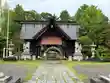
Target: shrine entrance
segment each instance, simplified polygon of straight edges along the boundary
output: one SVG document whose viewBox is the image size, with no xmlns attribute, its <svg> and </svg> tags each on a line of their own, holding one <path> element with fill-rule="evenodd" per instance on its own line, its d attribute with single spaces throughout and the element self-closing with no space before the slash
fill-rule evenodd
<svg viewBox="0 0 110 83">
<path fill-rule="evenodd" d="M 44 55 L 45 59 L 50 60 L 58 60 L 63 59 L 63 56 L 62 49 L 58 47 L 52 46 L 48 48 L 44 51 L 43 57 Z"/>
</svg>

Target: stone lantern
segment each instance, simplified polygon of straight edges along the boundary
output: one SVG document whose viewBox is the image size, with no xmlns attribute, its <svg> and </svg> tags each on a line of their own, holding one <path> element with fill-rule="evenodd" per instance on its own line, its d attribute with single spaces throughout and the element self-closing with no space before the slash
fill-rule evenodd
<svg viewBox="0 0 110 83">
<path fill-rule="evenodd" d="M 95 49 L 96 45 L 93 43 L 93 44 L 89 46 L 91 46 L 92 58 L 96 57 L 95 56 Z"/>
<path fill-rule="evenodd" d="M 12 40 L 9 45 L 9 49 L 8 47 L 9 52 L 9 56 L 13 56 L 12 52 L 14 49 L 14 43 L 13 45 Z"/>
</svg>

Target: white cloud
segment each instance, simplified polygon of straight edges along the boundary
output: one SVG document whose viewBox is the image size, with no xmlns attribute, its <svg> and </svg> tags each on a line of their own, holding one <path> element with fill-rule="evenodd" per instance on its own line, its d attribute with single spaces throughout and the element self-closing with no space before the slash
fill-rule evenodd
<svg viewBox="0 0 110 83">
<path fill-rule="evenodd" d="M 101 11 L 103 11 L 105 15 L 109 16 L 110 19 L 110 12 L 108 8 L 109 8 L 110 4 L 110 0 L 16 0 L 13 2 L 8 3 L 10 4 L 10 7 L 14 8 L 16 4 L 22 4 L 24 8 L 28 10 L 33 9 L 40 13 L 41 12 L 46 12 L 55 13 L 59 15 L 59 14 L 62 10 L 67 9 L 71 15 L 74 15 L 77 10 L 81 5 L 86 4 L 90 5 L 94 5 L 99 6 L 97 7 L 103 10 Z"/>
</svg>

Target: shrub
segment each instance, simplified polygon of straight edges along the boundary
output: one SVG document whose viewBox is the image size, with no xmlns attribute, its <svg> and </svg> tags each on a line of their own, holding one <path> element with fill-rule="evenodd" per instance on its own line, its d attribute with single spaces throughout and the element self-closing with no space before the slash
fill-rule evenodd
<svg viewBox="0 0 110 83">
<path fill-rule="evenodd" d="M 14 57 L 11 57 L 3 58 L 4 61 L 17 61 L 16 57 L 12 56 Z"/>
<path fill-rule="evenodd" d="M 92 40 L 87 36 L 81 36 L 79 39 L 80 43 L 83 45 L 91 45 L 92 44 Z"/>
<path fill-rule="evenodd" d="M 91 54 L 91 49 L 90 45 L 92 44 L 92 40 L 87 36 L 81 36 L 79 39 L 80 42 L 82 46 L 82 52 L 84 56 L 84 59 L 87 55 L 89 57 L 93 56 Z"/>
<path fill-rule="evenodd" d="M 92 56 L 91 49 L 89 46 L 83 46 L 82 49 L 82 53 L 85 59 L 86 55 L 87 56 L 90 58 Z"/>
<path fill-rule="evenodd" d="M 100 54 L 96 56 L 100 57 L 100 59 L 102 59 L 104 61 L 110 61 L 110 53 L 109 49 L 103 46 L 99 46 L 97 50 L 97 52 Z"/>
</svg>

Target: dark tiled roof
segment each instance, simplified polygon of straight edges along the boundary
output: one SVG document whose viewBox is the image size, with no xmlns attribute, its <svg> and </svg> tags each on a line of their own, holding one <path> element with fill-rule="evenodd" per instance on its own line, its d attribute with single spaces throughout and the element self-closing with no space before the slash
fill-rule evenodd
<svg viewBox="0 0 110 83">
<path fill-rule="evenodd" d="M 69 27 L 62 27 L 60 26 L 61 29 L 72 39 L 77 39 L 78 37 L 78 33 L 77 35 L 78 31 L 78 28 L 80 28 L 76 25 L 73 25 Z"/>
<path fill-rule="evenodd" d="M 35 20 L 31 21 L 16 21 L 22 24 L 25 24 L 28 26 L 26 31 L 23 30 L 23 26 L 21 32 L 21 39 L 31 39 L 39 32 L 44 28 L 44 26 L 42 27 L 39 26 L 35 27 L 31 26 L 33 25 L 29 26 L 28 25 L 29 24 L 42 24 L 46 26 L 48 23 L 48 21 L 38 21 Z M 79 25 L 74 21 L 56 21 L 56 24 L 69 36 L 72 40 L 76 40 L 78 37 L 78 33 L 77 35 L 79 28 L 78 30 L 79 26 L 78 28 Z"/>
<path fill-rule="evenodd" d="M 48 21 L 36 20 L 16 20 L 14 21 L 18 22 L 22 24 L 25 24 L 30 23 L 28 24 L 32 23 L 30 24 L 35 23 L 42 23 L 40 24 L 45 23 L 46 23 L 47 25 Z M 56 21 L 56 24 L 72 24 L 77 25 L 79 24 L 75 22 L 77 21 Z"/>
</svg>

